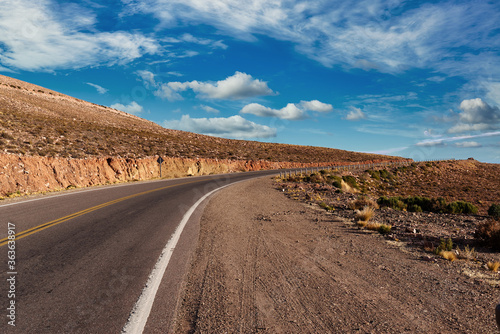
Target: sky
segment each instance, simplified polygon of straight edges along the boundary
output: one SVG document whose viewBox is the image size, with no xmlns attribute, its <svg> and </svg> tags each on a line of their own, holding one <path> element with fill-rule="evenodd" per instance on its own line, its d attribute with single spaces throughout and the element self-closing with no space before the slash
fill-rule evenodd
<svg viewBox="0 0 500 334">
<path fill-rule="evenodd" d="M 0 73 L 98 104 L 112 107 L 155 122 L 165 127 L 227 138 L 327 147 L 402 156 L 418 160 L 474 158 L 484 162 L 500 163 L 500 1 L 308 0 L 113 0 L 105 1 L 1 0 L 0 5 Z"/>
</svg>

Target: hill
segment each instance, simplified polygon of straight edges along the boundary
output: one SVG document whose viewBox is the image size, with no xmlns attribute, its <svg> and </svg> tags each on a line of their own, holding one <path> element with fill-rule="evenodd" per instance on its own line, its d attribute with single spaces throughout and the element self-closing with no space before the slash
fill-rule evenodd
<svg viewBox="0 0 500 334">
<path fill-rule="evenodd" d="M 0 75 L 0 152 L 11 153 L 33 156 L 65 157 L 70 158 L 103 157 L 142 158 L 159 155 L 171 157 L 232 159 L 241 160 L 265 160 L 277 162 L 299 162 L 303 163 L 343 161 L 392 160 L 397 158 L 372 154 L 366 154 L 327 148 L 224 139 L 181 131 L 166 129 L 154 123 L 130 114 L 104 106 L 98 105 L 71 97 L 45 88 Z"/>
</svg>

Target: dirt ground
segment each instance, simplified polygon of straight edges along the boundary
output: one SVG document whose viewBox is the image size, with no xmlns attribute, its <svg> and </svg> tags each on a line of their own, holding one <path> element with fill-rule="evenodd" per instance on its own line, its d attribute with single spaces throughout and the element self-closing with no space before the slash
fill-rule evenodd
<svg viewBox="0 0 500 334">
<path fill-rule="evenodd" d="M 275 188 L 270 178 L 263 178 L 238 184 L 216 194 L 205 209 L 200 225 L 200 240 L 187 278 L 186 287 L 176 318 L 176 333 L 498 333 L 494 317 L 494 310 L 499 298 L 499 290 L 486 282 L 464 274 L 460 263 L 441 259 L 431 262 L 423 260 L 420 255 L 408 251 L 377 233 L 360 230 L 352 221 L 290 199 Z"/>
</svg>

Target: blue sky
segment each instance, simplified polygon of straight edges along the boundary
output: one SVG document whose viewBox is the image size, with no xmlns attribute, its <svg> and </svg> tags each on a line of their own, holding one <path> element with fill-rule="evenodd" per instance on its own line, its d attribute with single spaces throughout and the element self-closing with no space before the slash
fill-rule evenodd
<svg viewBox="0 0 500 334">
<path fill-rule="evenodd" d="M 99 104 L 110 106 L 146 118 L 166 127 L 230 138 L 330 147 L 356 151 L 392 154 L 416 159 L 461 158 L 473 157 L 481 161 L 500 163 L 500 4 L 496 1 L 412 1 L 384 0 L 359 1 L 217 0 L 118 0 L 104 1 L 2 0 L 0 4 L 0 73 Z"/>
</svg>

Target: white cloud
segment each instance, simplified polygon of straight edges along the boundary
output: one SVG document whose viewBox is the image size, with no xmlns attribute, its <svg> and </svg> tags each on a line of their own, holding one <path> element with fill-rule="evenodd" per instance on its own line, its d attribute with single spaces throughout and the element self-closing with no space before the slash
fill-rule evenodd
<svg viewBox="0 0 500 334">
<path fill-rule="evenodd" d="M 354 121 L 360 120 L 362 119 L 366 119 L 366 114 L 359 108 L 354 107 L 350 107 L 351 110 L 350 110 L 345 119 L 347 120 Z"/>
<path fill-rule="evenodd" d="M 243 107 L 240 112 L 244 114 L 252 114 L 257 116 L 266 117 L 276 117 L 282 119 L 293 120 L 297 120 L 306 118 L 306 114 L 304 109 L 299 109 L 296 105 L 292 103 L 288 103 L 286 107 L 279 109 L 274 109 L 261 105 L 257 103 L 252 103 Z"/>
<path fill-rule="evenodd" d="M 479 147 L 483 146 L 479 143 L 474 141 L 468 141 L 464 142 L 456 143 L 455 146 L 465 148 L 472 148 Z"/>
<path fill-rule="evenodd" d="M 400 72 L 412 67 L 431 68 L 451 75 L 473 75 L 480 72 L 484 75 L 490 75 L 492 70 L 499 71 L 494 64 L 498 63 L 499 55 L 492 52 L 488 53 L 483 49 L 486 44 L 491 51 L 500 46 L 498 35 L 499 6 L 494 2 L 449 2 L 423 3 L 416 6 L 408 6 L 400 0 L 349 0 L 333 2 L 327 1 L 303 1 L 299 2 L 276 0 L 265 1 L 215 0 L 210 1 L 190 0 L 157 0 L 152 2 L 143 0 L 133 2 L 136 9 L 155 15 L 166 26 L 175 26 L 179 24 L 206 24 L 215 27 L 219 33 L 250 41 L 262 34 L 276 39 L 295 43 L 298 51 L 328 66 L 339 64 L 386 72 Z M 470 56 L 463 54 L 463 48 L 470 50 Z M 491 58 L 489 62 L 484 62 L 486 56 Z"/>
<path fill-rule="evenodd" d="M 329 112 L 333 110 L 333 105 L 324 103 L 317 100 L 312 100 L 310 101 L 301 101 L 300 106 L 306 110 L 320 112 Z"/>
<path fill-rule="evenodd" d="M 430 146 L 441 145 L 446 142 L 451 142 L 476 138 L 480 138 L 500 136 L 500 131 L 492 131 L 494 132 L 489 132 L 480 134 L 472 135 L 466 135 L 450 137 L 438 137 L 421 141 L 415 144 L 417 146 Z"/>
<path fill-rule="evenodd" d="M 108 89 L 102 87 L 102 86 L 88 82 L 86 84 L 93 87 L 97 90 L 99 94 L 104 94 L 109 91 L 108 90 Z"/>
<path fill-rule="evenodd" d="M 234 75 L 222 80 L 215 82 L 201 82 L 197 81 L 183 82 L 170 82 L 165 84 L 169 89 L 168 94 L 161 94 L 164 95 L 172 95 L 171 92 L 176 92 L 183 91 L 190 89 L 197 93 L 201 98 L 219 99 L 232 100 L 243 99 L 258 96 L 271 95 L 275 93 L 268 87 L 266 82 L 254 78 L 250 75 L 240 72 L 235 72 Z"/>
<path fill-rule="evenodd" d="M 155 40 L 138 33 L 130 33 L 121 31 L 113 32 L 97 32 L 94 26 L 96 19 L 94 14 L 86 9 L 74 4 L 58 4 L 49 0 L 40 0 L 35 2 L 27 0 L 5 0 L 0 2 L 0 44 L 2 48 L 0 55 L 0 62 L 3 67 L 31 71 L 51 71 L 55 69 L 74 69 L 90 66 L 124 64 L 141 57 L 145 54 L 154 54 L 158 52 L 159 46 Z"/>
<path fill-rule="evenodd" d="M 219 113 L 220 111 L 212 107 L 205 105 L 201 105 L 200 107 L 207 112 L 212 113 Z"/>
<path fill-rule="evenodd" d="M 289 103 L 284 107 L 280 109 L 275 109 L 267 107 L 257 103 L 252 103 L 245 106 L 240 110 L 240 113 L 247 114 L 251 114 L 262 117 L 276 117 L 281 119 L 292 120 L 298 120 L 308 118 L 307 111 L 323 112 L 323 113 L 332 111 L 333 109 L 332 105 L 321 102 L 317 100 L 313 100 L 311 101 L 301 101 L 299 104 Z"/>
<path fill-rule="evenodd" d="M 135 73 L 142 79 L 142 80 L 144 84 L 148 89 L 151 85 L 151 87 L 156 87 L 155 76 L 152 72 L 145 70 L 140 70 Z"/>
<path fill-rule="evenodd" d="M 183 97 L 174 90 L 170 88 L 168 84 L 161 84 L 160 88 L 154 92 L 154 95 L 158 97 L 172 101 L 183 100 Z"/>
<path fill-rule="evenodd" d="M 110 107 L 114 109 L 120 110 L 126 112 L 130 114 L 134 114 L 136 115 L 142 112 L 143 112 L 143 107 L 136 102 L 134 101 L 133 101 L 127 105 L 125 105 L 118 103 L 111 105 Z"/>
<path fill-rule="evenodd" d="M 497 107 L 493 107 L 489 105 L 480 98 L 463 100 L 460 105 L 461 111 L 458 116 L 459 122 L 447 131 L 450 133 L 458 133 L 468 131 L 477 131 L 494 130 L 499 128 L 500 118 L 500 109 Z"/>
<path fill-rule="evenodd" d="M 180 120 L 176 120 L 164 121 L 163 126 L 167 128 L 192 132 L 214 136 L 240 139 L 255 138 L 268 138 L 276 136 L 276 129 L 264 125 L 260 125 L 245 119 L 238 115 L 225 118 L 192 118 L 188 115 L 183 115 Z"/>
</svg>

